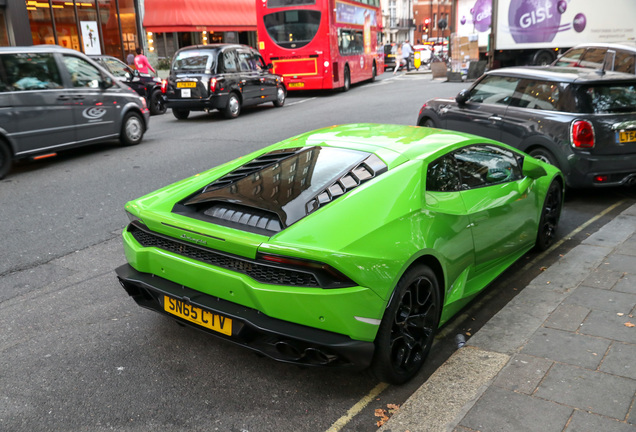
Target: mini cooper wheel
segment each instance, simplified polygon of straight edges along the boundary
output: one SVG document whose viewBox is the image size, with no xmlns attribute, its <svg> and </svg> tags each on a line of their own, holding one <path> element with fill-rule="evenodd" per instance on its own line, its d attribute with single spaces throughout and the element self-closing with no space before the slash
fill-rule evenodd
<svg viewBox="0 0 636 432">
<path fill-rule="evenodd" d="M 276 99 L 273 103 L 275 107 L 281 107 L 283 106 L 285 102 L 286 96 L 285 88 L 283 86 L 279 85 L 278 87 L 277 85 L 276 95 Z"/>
<path fill-rule="evenodd" d="M 133 112 L 129 112 L 124 118 L 124 119 L 120 136 L 120 140 L 123 145 L 128 146 L 136 145 L 140 143 L 144 134 L 144 125 L 140 114 Z"/>
<path fill-rule="evenodd" d="M 149 109 L 151 114 L 154 115 L 164 114 L 166 111 L 166 107 L 163 101 L 160 90 L 156 88 L 151 94 L 149 104 Z"/>
<path fill-rule="evenodd" d="M 373 373 L 379 380 L 393 384 L 401 384 L 413 378 L 420 369 L 432 346 L 434 338 L 439 322 L 441 306 L 439 285 L 435 274 L 429 267 L 422 265 L 416 265 L 408 270 L 399 281 L 390 303 L 381 322 L 375 342 L 376 348 L 371 368 Z"/>
<path fill-rule="evenodd" d="M 435 123 L 432 119 L 428 118 L 426 118 L 421 121 L 420 126 L 432 128 L 436 128 L 437 127 Z"/>
<path fill-rule="evenodd" d="M 550 151 L 543 148 L 536 148 L 528 152 L 531 156 L 537 159 L 554 166 L 559 167 L 556 158 Z"/>
<path fill-rule="evenodd" d="M 4 178 L 7 175 L 11 168 L 12 162 L 12 155 L 9 146 L 6 142 L 0 141 L 0 179 Z"/>
<path fill-rule="evenodd" d="M 562 205 L 562 187 L 559 181 L 554 180 L 550 185 L 545 198 L 539 223 L 536 244 L 536 249 L 543 251 L 547 250 L 554 242 L 556 238 L 556 233 L 560 217 Z"/>
<path fill-rule="evenodd" d="M 172 109 L 172 112 L 175 118 L 179 120 L 183 120 L 187 119 L 190 113 L 190 111 L 189 110 L 179 109 Z"/>
<path fill-rule="evenodd" d="M 230 93 L 226 106 L 223 112 L 224 116 L 228 119 L 232 119 L 238 117 L 240 113 L 241 109 L 241 103 L 239 97 L 234 93 Z"/>
</svg>

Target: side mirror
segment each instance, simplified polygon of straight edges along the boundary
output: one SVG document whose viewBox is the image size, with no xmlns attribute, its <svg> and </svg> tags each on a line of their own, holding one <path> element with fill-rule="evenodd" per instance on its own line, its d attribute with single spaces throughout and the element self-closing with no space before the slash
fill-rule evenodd
<svg viewBox="0 0 636 432">
<path fill-rule="evenodd" d="M 522 172 L 524 176 L 534 179 L 540 178 L 541 177 L 547 175 L 547 173 L 541 164 L 541 162 L 531 157 L 524 157 L 522 168 Z"/>
<path fill-rule="evenodd" d="M 470 95 L 470 91 L 467 89 L 462 89 L 456 97 L 456 102 L 460 105 L 464 105 L 469 99 Z"/>
<path fill-rule="evenodd" d="M 266 65 L 267 69 L 271 69 L 273 68 L 273 64 L 271 63 L 269 63 Z"/>
<path fill-rule="evenodd" d="M 111 87 L 113 87 L 114 84 L 111 78 L 107 76 L 102 76 L 102 78 L 99 82 L 99 87 L 103 90 L 105 90 Z"/>
</svg>

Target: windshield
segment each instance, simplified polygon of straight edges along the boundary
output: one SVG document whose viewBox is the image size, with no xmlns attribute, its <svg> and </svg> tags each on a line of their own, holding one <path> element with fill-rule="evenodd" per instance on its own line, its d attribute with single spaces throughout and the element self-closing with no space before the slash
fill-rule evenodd
<svg viewBox="0 0 636 432">
<path fill-rule="evenodd" d="M 307 45 L 315 36 L 319 28 L 321 15 L 319 11 L 305 10 L 288 10 L 288 11 L 272 13 L 264 16 L 264 24 L 269 35 L 275 43 L 284 48 L 298 48 Z"/>
<path fill-rule="evenodd" d="M 215 68 L 215 51 L 211 50 L 186 50 L 176 54 L 172 64 L 172 70 L 177 71 L 197 71 L 209 73 Z"/>
<path fill-rule="evenodd" d="M 613 83 L 615 84 L 586 86 L 582 88 L 583 97 L 585 104 L 584 111 L 602 114 L 605 113 L 615 113 L 636 112 L 636 83 Z"/>
</svg>

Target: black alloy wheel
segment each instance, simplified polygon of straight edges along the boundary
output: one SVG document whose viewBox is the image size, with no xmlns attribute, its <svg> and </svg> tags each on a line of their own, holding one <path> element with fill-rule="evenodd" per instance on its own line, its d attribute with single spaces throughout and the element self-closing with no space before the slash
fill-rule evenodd
<svg viewBox="0 0 636 432">
<path fill-rule="evenodd" d="M 563 198 L 562 187 L 561 183 L 557 180 L 553 180 L 548 190 L 545 198 L 539 223 L 536 244 L 536 249 L 540 251 L 545 251 L 554 244 L 562 207 Z"/>
<path fill-rule="evenodd" d="M 189 110 L 177 109 L 173 108 L 172 111 L 173 114 L 175 118 L 179 120 L 183 120 L 187 119 L 190 113 L 190 111 Z"/>
<path fill-rule="evenodd" d="M 12 154 L 9 146 L 5 141 L 0 141 L 0 179 L 4 178 L 7 175 L 11 168 L 12 162 Z"/>
<path fill-rule="evenodd" d="M 375 376 L 381 381 L 393 384 L 402 384 L 415 376 L 422 366 L 432 346 L 440 318 L 441 304 L 440 290 L 436 275 L 429 267 L 422 265 L 415 265 L 408 270 L 399 281 L 390 303 L 381 322 L 375 342 L 376 348 L 371 368 Z"/>
<path fill-rule="evenodd" d="M 167 109 L 163 101 L 160 88 L 152 91 L 150 98 L 149 105 L 150 114 L 155 115 L 164 114 Z"/>
<path fill-rule="evenodd" d="M 132 112 L 127 113 L 123 120 L 120 138 L 122 145 L 127 146 L 138 145 L 141 141 L 145 132 L 144 125 L 141 115 L 136 112 L 130 111 Z"/>
</svg>

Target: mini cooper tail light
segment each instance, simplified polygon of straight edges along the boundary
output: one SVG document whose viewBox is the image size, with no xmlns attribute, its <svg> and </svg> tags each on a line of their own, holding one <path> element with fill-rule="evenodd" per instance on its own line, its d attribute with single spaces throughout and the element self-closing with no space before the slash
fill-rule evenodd
<svg viewBox="0 0 636 432">
<path fill-rule="evenodd" d="M 572 123 L 570 130 L 571 144 L 576 148 L 593 148 L 595 144 L 595 140 L 594 131 L 593 125 L 588 121 L 582 120 L 577 120 Z"/>
<path fill-rule="evenodd" d="M 607 175 L 598 175 L 594 176 L 594 181 L 597 183 L 605 183 L 609 180 L 609 176 Z"/>
<path fill-rule="evenodd" d="M 167 80 L 165 79 L 161 81 L 161 92 L 162 94 L 166 94 L 167 90 Z"/>
<path fill-rule="evenodd" d="M 209 88 L 211 93 L 215 92 L 216 91 L 217 79 L 218 78 L 211 78 L 209 84 Z"/>
</svg>

